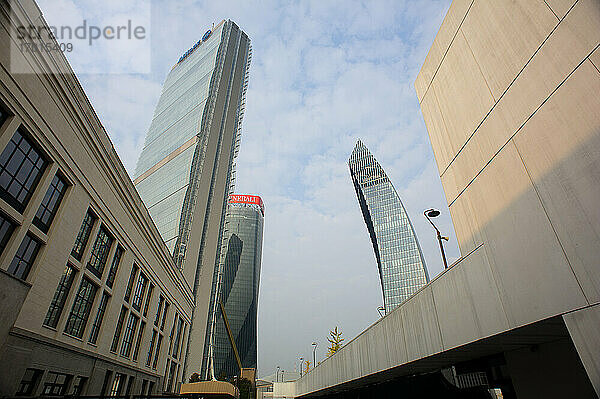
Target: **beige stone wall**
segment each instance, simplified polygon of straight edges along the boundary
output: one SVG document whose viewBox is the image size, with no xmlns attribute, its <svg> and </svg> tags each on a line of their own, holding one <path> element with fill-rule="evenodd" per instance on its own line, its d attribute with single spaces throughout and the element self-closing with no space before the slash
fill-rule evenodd
<svg viewBox="0 0 600 399">
<path fill-rule="evenodd" d="M 415 83 L 462 253 L 466 254 L 482 243 L 486 243 L 486 251 L 496 279 L 504 294 L 503 306 L 511 311 L 516 323 L 529 321 L 527 307 L 523 307 L 522 296 L 510 294 L 533 291 L 529 305 L 549 315 L 596 303 L 600 300 L 600 269 L 596 266 L 600 252 L 600 146 L 600 62 L 600 4 L 597 0 L 561 1 L 523 0 L 473 1 L 455 0 L 451 7 Z"/>
<path fill-rule="evenodd" d="M 34 1 L 10 2 L 15 5 L 10 15 L 7 2 L 0 5 L 0 100 L 13 115 L 0 128 L 0 153 L 17 129 L 25 129 L 43 151 L 50 162 L 24 212 L 20 213 L 0 198 L 0 210 L 18 225 L 0 257 L 0 268 L 6 271 L 26 232 L 31 233 L 44 243 L 26 280 L 32 286 L 11 332 L 20 339 L 32 339 L 58 346 L 82 358 L 99 358 L 110 368 L 122 370 L 130 375 L 143 375 L 157 379 L 165 375 L 170 333 L 176 312 L 183 318 L 187 326 L 184 343 L 187 338 L 194 300 L 191 288 L 180 271 L 176 269 L 169 253 L 77 79 L 61 53 L 39 54 L 26 54 L 17 50 L 14 26 L 43 23 L 43 18 Z M 124 358 L 109 350 L 131 270 L 135 262 L 155 286 L 146 320 L 146 328 L 137 362 Z M 85 268 L 100 222 L 125 249 L 113 288 L 106 287 L 105 281 L 116 246 L 114 242 L 101 280 Z M 83 275 L 99 287 L 82 340 L 64 334 L 64 326 Z M 70 185 L 48 233 L 44 234 L 32 224 L 33 218 L 53 177 L 58 170 L 65 176 Z M 45 364 L 32 365 L 35 354 L 28 353 L 17 359 L 13 373 L 17 386 L 26 367 L 51 368 L 90 377 L 90 394 L 99 394 L 91 386 L 101 384 L 103 377 L 94 368 L 79 370 L 62 357 L 60 350 L 54 359 L 48 357 Z M 73 265 L 78 271 L 56 330 L 41 325 L 67 262 Z M 146 367 L 145 363 L 160 292 L 170 304 L 164 329 L 160 360 L 156 369 Z M 69 255 L 87 209 L 92 209 L 98 218 L 81 262 Z M 103 290 L 111 295 L 96 346 L 88 343 L 90 330 Z M 12 73 L 16 64 L 23 70 L 63 71 L 59 74 Z M 0 350 L 0 360 L 4 361 L 19 351 L 14 347 Z M 138 393 L 141 380 L 137 379 L 132 393 Z M 6 379 L 1 379 L 0 388 L 5 388 Z M 178 369 L 181 377 L 183 363 L 182 358 Z"/>
</svg>

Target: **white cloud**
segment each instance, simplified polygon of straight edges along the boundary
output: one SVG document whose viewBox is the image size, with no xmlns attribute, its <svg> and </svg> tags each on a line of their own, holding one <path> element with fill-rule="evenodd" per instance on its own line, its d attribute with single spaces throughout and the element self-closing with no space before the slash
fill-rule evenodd
<svg viewBox="0 0 600 399">
<path fill-rule="evenodd" d="M 132 174 L 165 77 L 173 64 L 213 23 L 230 17 L 252 38 L 253 56 L 240 155 L 237 162 L 237 191 L 262 195 L 266 209 L 259 315 L 259 375 L 273 374 L 276 365 L 291 371 L 300 356 L 312 359 L 311 342 L 319 342 L 318 357 L 324 356 L 328 331 L 338 325 L 347 341 L 376 320 L 381 293 L 373 251 L 348 172 L 347 161 L 357 138 L 361 137 L 390 176 L 414 224 L 432 277 L 442 269 L 435 233 L 421 214 L 425 208 L 436 207 L 443 211 L 439 224 L 442 231 L 452 237 L 447 247 L 450 259 L 458 257 L 458 250 L 431 148 L 412 84 L 449 5 L 450 0 L 394 1 L 293 1 L 230 2 L 181 0 L 153 3 L 151 27 L 152 43 L 152 73 L 147 75 L 83 75 L 79 76 L 128 171 Z"/>
</svg>

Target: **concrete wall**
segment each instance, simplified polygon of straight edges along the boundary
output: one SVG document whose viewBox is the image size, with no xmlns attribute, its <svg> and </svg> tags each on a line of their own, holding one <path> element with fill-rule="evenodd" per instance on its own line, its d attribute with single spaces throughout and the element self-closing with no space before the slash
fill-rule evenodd
<svg viewBox="0 0 600 399">
<path fill-rule="evenodd" d="M 511 1 L 455 0 L 451 7 L 417 78 L 415 86 L 430 137 L 461 250 L 465 255 L 484 242 L 486 264 L 476 266 L 480 271 L 488 267 L 509 326 L 529 323 L 537 319 L 597 304 L 600 300 L 600 270 L 597 265 L 600 248 L 600 161 L 600 49 L 600 3 L 596 0 L 523 0 Z M 582 327 L 580 341 L 597 341 L 597 333 Z M 597 391 L 597 359 L 589 359 L 588 366 L 595 370 Z M 574 317 L 564 317 L 568 324 Z"/>
<path fill-rule="evenodd" d="M 169 335 L 176 311 L 189 325 L 193 306 L 192 290 L 174 264 L 159 234 L 84 92 L 61 52 L 21 53 L 14 26 L 45 25 L 40 11 L 33 0 L 0 3 L 0 100 L 13 115 L 0 128 L 0 151 L 2 151 L 17 129 L 25 129 L 50 161 L 25 210 L 21 213 L 0 199 L 0 208 L 17 226 L 0 257 L 0 268 L 6 271 L 25 234 L 33 234 L 43 243 L 25 283 L 31 286 L 13 323 L 9 319 L 10 337 L 0 352 L 0 364 L 11 364 L 10 371 L 1 372 L 0 394 L 13 395 L 27 367 L 34 367 L 45 371 L 58 371 L 90 378 L 84 393 L 98 395 L 107 368 L 116 372 L 125 370 L 129 376 L 144 375 L 145 379 L 157 382 L 164 376 L 168 357 Z M 155 286 L 147 316 L 141 316 L 146 324 L 138 361 L 123 357 L 109 351 L 121 305 L 126 304 L 123 298 L 134 261 Z M 113 287 L 107 287 L 105 280 L 117 245 L 113 244 L 102 278 L 96 277 L 86 269 L 86 263 L 101 222 L 125 250 Z M 77 290 L 84 274 L 99 288 L 82 339 L 64 334 L 64 328 Z M 48 233 L 42 232 L 31 223 L 56 171 L 61 172 L 70 184 Z M 50 303 L 68 261 L 78 270 L 57 328 L 50 328 L 42 325 Z M 159 291 L 170 304 L 159 361 L 156 370 L 145 366 L 146 355 L 150 346 L 154 316 L 157 312 Z M 81 262 L 69 255 L 85 214 L 89 207 L 99 218 L 92 232 Z M 96 345 L 88 343 L 91 326 L 104 290 L 111 296 Z M 0 292 L 10 292 L 10 284 L 2 279 Z M 134 390 L 142 382 L 138 378 Z"/>
</svg>

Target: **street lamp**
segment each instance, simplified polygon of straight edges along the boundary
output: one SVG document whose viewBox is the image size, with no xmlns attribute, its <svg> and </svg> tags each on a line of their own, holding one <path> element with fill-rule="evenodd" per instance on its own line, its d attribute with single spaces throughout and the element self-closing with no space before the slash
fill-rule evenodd
<svg viewBox="0 0 600 399">
<path fill-rule="evenodd" d="M 283 369 L 281 370 L 282 376 L 282 382 L 285 382 L 284 374 L 284 370 Z"/>
<path fill-rule="evenodd" d="M 385 315 L 381 312 L 386 310 L 385 309 L 383 306 L 379 306 L 377 309 L 378 312 L 381 318 L 382 317 L 384 316 Z"/>
<path fill-rule="evenodd" d="M 314 342 L 312 343 L 313 349 L 313 368 L 316 367 L 316 349 L 318 345 L 316 342 Z"/>
<path fill-rule="evenodd" d="M 278 378 L 280 367 L 281 366 L 277 366 L 276 378 L 276 382 L 278 382 Z"/>
<path fill-rule="evenodd" d="M 440 211 L 432 208 L 424 211 L 424 215 L 436 231 L 439 244 L 442 256 L 444 267 L 445 270 L 448 267 L 444 249 L 443 247 L 442 240 L 448 241 L 449 239 L 448 237 L 442 236 L 440 232 L 433 222 L 432 222 L 430 218 L 434 218 L 440 215 Z"/>
<path fill-rule="evenodd" d="M 303 357 L 300 357 L 300 377 L 302 377 L 302 371 L 303 359 L 304 361 Z"/>
</svg>

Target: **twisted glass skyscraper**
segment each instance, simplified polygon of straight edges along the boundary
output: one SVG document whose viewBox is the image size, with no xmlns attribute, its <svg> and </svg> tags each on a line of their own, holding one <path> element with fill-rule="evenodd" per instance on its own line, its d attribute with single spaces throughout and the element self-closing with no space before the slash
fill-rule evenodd
<svg viewBox="0 0 600 399">
<path fill-rule="evenodd" d="M 391 182 L 380 165 L 359 139 L 349 159 L 349 167 L 351 176 L 365 223 L 369 232 L 378 266 L 386 313 L 391 311 L 428 282 L 429 278 L 422 253 L 412 225 L 403 205 Z"/>
<path fill-rule="evenodd" d="M 167 76 L 135 172 L 135 185 L 174 260 L 177 272 L 181 272 L 194 293 L 194 309 L 189 337 L 184 379 L 192 373 L 201 371 L 206 334 L 209 325 L 212 299 L 216 293 L 213 276 L 219 265 L 227 199 L 234 189 L 234 161 L 238 153 L 251 53 L 250 39 L 236 24 L 228 20 L 220 23 L 204 34 L 201 39 L 182 55 Z"/>
<path fill-rule="evenodd" d="M 227 212 L 220 271 L 221 278 L 219 298 L 223 302 L 243 368 L 257 368 L 257 312 L 261 264 L 264 215 L 264 207 L 260 197 L 247 195 L 230 195 Z M 220 311 L 214 305 L 214 347 L 214 372 L 217 377 L 232 377 L 240 374 Z M 204 363 L 203 371 L 209 364 Z"/>
</svg>

